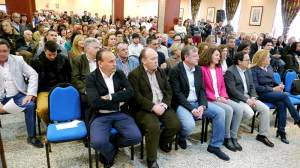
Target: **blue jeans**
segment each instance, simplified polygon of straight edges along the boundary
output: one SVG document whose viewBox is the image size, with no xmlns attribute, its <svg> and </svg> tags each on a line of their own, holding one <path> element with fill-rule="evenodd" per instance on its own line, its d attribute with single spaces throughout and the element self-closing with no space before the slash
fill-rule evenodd
<svg viewBox="0 0 300 168">
<path fill-rule="evenodd" d="M 133 118 L 126 114 L 121 112 L 114 112 L 116 113 L 104 114 L 94 119 L 91 124 L 90 127 L 91 146 L 101 153 L 108 161 L 112 160 L 115 154 L 118 147 L 125 147 L 137 144 L 141 141 L 142 136 Z M 115 128 L 118 132 L 117 139 L 116 137 L 116 142 L 111 141 L 111 136 L 110 132 L 111 128 Z"/>
<path fill-rule="evenodd" d="M 287 117 L 287 111 L 286 109 L 287 107 L 291 115 L 295 122 L 296 122 L 300 121 L 300 117 L 298 112 L 294 106 L 291 102 L 289 98 L 285 93 L 277 92 L 268 92 L 266 93 L 260 93 L 259 95 L 259 99 L 264 102 L 267 102 L 272 103 L 277 107 L 278 111 L 278 131 L 281 132 L 285 132 L 286 121 Z"/>
<path fill-rule="evenodd" d="M 212 119 L 213 127 L 212 136 L 210 144 L 210 146 L 216 147 L 220 147 L 223 144 L 225 132 L 225 110 L 216 105 L 212 103 L 208 102 L 208 106 L 207 108 L 203 113 L 202 118 L 205 119 Z M 190 135 L 195 127 L 195 120 L 192 114 L 192 113 L 182 106 L 179 106 L 176 112 L 181 124 L 180 139 L 184 139 L 189 135 Z M 198 103 L 196 102 L 191 104 L 193 107 L 198 108 Z"/>
<path fill-rule="evenodd" d="M 25 111 L 25 120 L 27 131 L 28 137 L 32 138 L 36 136 L 36 130 L 35 132 L 36 122 L 35 104 L 31 99 L 30 103 L 26 104 L 27 105 L 22 105 L 22 101 L 25 97 L 27 95 L 23 95 L 25 94 L 19 92 L 18 94 L 12 97 L 9 97 L 4 98 L 1 102 L 3 105 L 7 103 L 11 98 L 13 98 L 14 102 L 20 107 L 25 108 L 24 113 Z"/>
</svg>

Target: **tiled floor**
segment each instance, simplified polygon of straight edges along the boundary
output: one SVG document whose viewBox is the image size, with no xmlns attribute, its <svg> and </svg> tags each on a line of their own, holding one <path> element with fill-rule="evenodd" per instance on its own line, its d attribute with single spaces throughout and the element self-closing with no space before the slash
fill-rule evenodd
<svg viewBox="0 0 300 168">
<path fill-rule="evenodd" d="M 290 143 L 289 145 L 281 143 L 280 140 L 275 138 L 276 129 L 272 127 L 270 131 L 270 138 L 275 144 L 275 148 L 270 148 L 255 140 L 256 133 L 252 134 L 248 133 L 247 127 L 244 127 L 239 141 L 243 147 L 243 152 L 231 152 L 224 148 L 223 149 L 231 158 L 230 162 L 225 162 L 218 159 L 213 155 L 206 151 L 207 145 L 206 143 L 202 144 L 200 142 L 192 140 L 189 144 L 188 149 L 186 150 L 179 149 L 178 151 L 173 150 L 167 154 L 159 152 L 158 156 L 159 156 L 158 162 L 161 168 L 217 168 L 217 167 L 224 168 L 283 168 L 298 168 L 300 164 L 300 128 L 296 127 L 290 120 L 286 129 Z M 26 143 L 26 133 L 23 113 L 16 115 L 8 115 L 0 116 L 1 118 L 3 128 L 1 130 L 6 156 L 8 168 L 41 168 L 46 167 L 46 158 L 45 149 L 38 149 L 31 146 Z M 54 168 L 79 168 L 88 167 L 88 152 L 81 142 L 73 142 L 71 143 L 56 144 L 52 145 L 52 153 L 50 153 L 51 166 Z M 116 159 L 115 168 L 130 168 L 132 167 L 141 168 L 145 167 L 145 161 L 140 160 L 139 155 L 140 147 L 138 144 L 135 149 L 135 161 L 130 161 L 130 153 L 129 148 L 121 149 Z"/>
</svg>

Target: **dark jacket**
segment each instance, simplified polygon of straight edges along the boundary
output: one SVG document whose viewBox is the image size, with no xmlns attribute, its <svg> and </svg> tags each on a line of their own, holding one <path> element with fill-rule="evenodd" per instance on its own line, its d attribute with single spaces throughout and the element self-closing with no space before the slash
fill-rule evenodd
<svg viewBox="0 0 300 168">
<path fill-rule="evenodd" d="M 90 72 L 88 58 L 87 60 L 86 54 L 84 54 L 73 58 L 71 62 L 72 70 L 72 82 L 75 86 L 82 94 L 85 93 L 86 79 L 86 77 Z"/>
<path fill-rule="evenodd" d="M 296 54 L 298 53 L 293 52 L 289 54 L 285 57 L 286 59 L 286 69 L 292 69 L 296 71 L 298 73 L 300 73 L 299 68 L 299 64 L 297 60 L 296 61 L 296 57 L 299 57 L 300 59 L 300 55 Z"/>
<path fill-rule="evenodd" d="M 270 66 L 268 66 L 267 71 L 266 71 L 261 68 L 257 66 L 251 68 L 253 78 L 254 86 L 255 84 L 255 89 L 258 95 L 261 94 L 268 92 L 272 92 L 275 85 L 274 77 L 274 73 L 272 67 Z"/>
<path fill-rule="evenodd" d="M 134 90 L 134 101 L 133 112 L 143 111 L 148 112 L 152 112 L 152 107 L 153 109 L 154 103 L 151 101 L 153 100 L 153 96 L 150 83 L 146 72 L 142 64 L 139 67 L 134 70 L 129 74 L 128 78 Z M 166 104 L 169 108 L 171 106 L 172 92 L 172 91 L 168 82 L 167 77 L 167 76 L 163 70 L 159 68 L 158 67 L 156 72 L 155 72 L 158 83 L 163 95 L 163 97 L 162 102 Z"/>
<path fill-rule="evenodd" d="M 24 37 L 19 38 L 16 42 L 16 47 L 17 51 L 19 51 L 24 50 L 32 53 L 33 54 L 35 53 L 37 48 L 37 44 L 33 41 L 31 42 L 27 45 L 25 40 Z"/>
<path fill-rule="evenodd" d="M 244 87 L 243 82 L 236 65 L 232 65 L 234 66 L 229 67 L 224 76 L 224 78 L 228 95 L 230 99 L 234 101 L 239 102 L 241 101 L 246 103 L 248 98 L 244 94 Z M 257 97 L 257 96 L 254 83 L 253 80 L 252 73 L 250 69 L 247 69 L 244 73 L 245 75 L 247 86 L 249 98 L 253 97 Z"/>
<path fill-rule="evenodd" d="M 228 55 L 226 59 L 227 66 L 230 67 L 232 65 L 233 65 L 234 56 L 236 52 L 237 49 L 235 48 L 228 48 Z"/>
<path fill-rule="evenodd" d="M 258 50 L 258 46 L 256 41 L 255 43 L 252 43 L 250 47 L 250 51 L 249 54 L 251 61 L 254 55 Z"/>
<path fill-rule="evenodd" d="M 56 59 L 53 61 L 48 60 L 44 52 L 42 52 L 38 58 L 33 60 L 32 62 L 32 66 L 36 71 L 39 75 L 39 83 L 38 92 L 46 91 L 50 91 L 53 87 L 60 83 L 71 83 L 71 67 L 69 61 L 64 55 L 58 54 L 57 55 Z"/>
<path fill-rule="evenodd" d="M 177 109 L 179 105 L 183 106 L 184 107 L 190 111 L 192 111 L 194 108 L 187 100 L 190 90 L 187 76 L 186 71 L 182 62 L 181 62 L 172 69 L 171 70 L 169 74 L 169 81 L 173 92 L 172 107 L 175 109 Z M 194 77 L 194 83 L 197 96 L 198 107 L 199 106 L 203 105 L 207 107 L 207 101 L 205 93 L 205 86 L 203 80 L 200 66 L 196 66 L 195 68 Z"/>
<path fill-rule="evenodd" d="M 162 52 L 158 51 L 157 50 L 158 58 L 158 64 L 159 66 L 164 63 L 166 62 L 165 56 Z"/>
<path fill-rule="evenodd" d="M 86 81 L 86 89 L 88 100 L 90 106 L 90 110 L 88 111 L 92 112 L 92 119 L 98 115 L 100 115 L 99 110 L 103 110 L 118 111 L 120 110 L 120 102 L 127 102 L 132 98 L 133 94 L 133 90 L 129 82 L 126 77 L 122 71 L 117 70 L 113 76 L 114 90 L 115 93 L 111 94 L 112 100 L 106 100 L 99 98 L 102 96 L 108 95 L 109 91 L 107 86 L 101 73 L 99 69 L 97 67 L 97 69 L 88 75 L 87 74 Z"/>
</svg>

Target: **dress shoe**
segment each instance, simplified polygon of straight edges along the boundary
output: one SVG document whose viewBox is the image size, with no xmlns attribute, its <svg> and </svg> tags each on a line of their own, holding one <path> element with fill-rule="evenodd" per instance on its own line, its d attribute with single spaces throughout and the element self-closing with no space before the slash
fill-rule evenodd
<svg viewBox="0 0 300 168">
<path fill-rule="evenodd" d="M 280 136 L 280 138 L 283 143 L 289 144 L 289 142 L 286 137 L 286 133 L 284 132 L 279 132 L 277 131 L 276 137 Z"/>
<path fill-rule="evenodd" d="M 256 136 L 256 140 L 260 141 L 261 142 L 270 147 L 274 147 L 274 145 L 266 136 L 262 135 L 257 134 L 259 135 Z"/>
<path fill-rule="evenodd" d="M 231 138 L 225 138 L 224 141 L 224 146 L 228 149 L 232 151 L 236 152 L 236 149 L 233 143 L 232 142 Z"/>
<path fill-rule="evenodd" d="M 179 144 L 180 148 L 185 149 L 187 148 L 187 143 L 186 139 L 179 139 L 178 142 L 178 146 Z"/>
<path fill-rule="evenodd" d="M 39 148 L 43 148 L 44 146 L 42 142 L 38 139 L 36 137 L 30 138 L 31 137 L 27 138 L 27 143 L 30 144 L 35 147 Z"/>
<path fill-rule="evenodd" d="M 147 159 L 147 167 L 150 168 L 159 168 L 157 161 L 148 161 Z"/>
<path fill-rule="evenodd" d="M 293 124 L 297 125 L 300 129 L 300 121 L 298 121 Z"/>
<path fill-rule="evenodd" d="M 236 150 L 241 151 L 242 151 L 242 147 L 238 142 L 236 138 L 232 138 L 232 142 L 236 149 Z"/>
<path fill-rule="evenodd" d="M 171 149 L 168 143 L 160 143 L 159 145 L 161 150 L 167 153 L 168 153 L 172 150 Z"/>
<path fill-rule="evenodd" d="M 111 161 L 107 161 L 105 157 L 99 152 L 98 154 L 99 156 L 99 160 L 103 165 L 104 168 L 109 168 L 113 166 L 114 164 L 114 159 Z"/>
<path fill-rule="evenodd" d="M 222 152 L 220 148 L 216 147 L 208 146 L 207 151 L 214 154 L 219 158 L 225 161 L 229 161 L 230 160 L 229 156 L 228 156 L 223 152 Z"/>
</svg>

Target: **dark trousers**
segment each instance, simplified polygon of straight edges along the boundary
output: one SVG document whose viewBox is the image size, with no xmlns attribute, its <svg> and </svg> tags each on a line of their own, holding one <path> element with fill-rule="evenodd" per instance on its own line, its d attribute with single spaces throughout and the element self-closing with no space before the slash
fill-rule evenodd
<svg viewBox="0 0 300 168">
<path fill-rule="evenodd" d="M 147 160 L 151 161 L 155 161 L 157 158 L 157 149 L 159 145 L 159 143 L 166 144 L 171 142 L 174 140 L 174 136 L 177 134 L 180 129 L 180 123 L 174 111 L 168 108 L 162 116 L 156 116 L 156 114 L 143 111 L 140 111 L 136 113 L 136 121 L 140 127 L 142 132 L 144 133 L 146 140 L 146 144 Z M 163 129 L 161 133 L 160 129 L 160 122 L 162 122 L 163 126 Z"/>
<path fill-rule="evenodd" d="M 28 137 L 32 138 L 35 137 L 36 133 L 35 129 L 36 125 L 36 117 L 35 108 L 35 104 L 33 101 L 29 101 L 31 102 L 25 105 L 22 105 L 22 102 L 26 95 L 25 95 L 22 93 L 18 93 L 18 94 L 12 97 L 8 97 L 3 99 L 1 102 L 3 105 L 5 104 L 12 98 L 16 104 L 17 105 L 20 107 L 25 108 L 24 112 L 25 114 L 25 120 L 27 131 Z"/>
<path fill-rule="evenodd" d="M 265 93 L 259 94 L 259 99 L 263 101 L 264 102 L 268 102 L 273 104 L 277 107 L 278 111 L 278 131 L 281 132 L 285 132 L 286 121 L 287 117 L 287 113 L 286 109 L 287 107 L 292 117 L 296 122 L 299 121 L 300 121 L 299 113 L 291 102 L 289 98 L 285 93 L 279 92 L 269 92 Z"/>
<path fill-rule="evenodd" d="M 115 155 L 118 147 L 125 147 L 137 144 L 141 141 L 141 134 L 133 118 L 128 115 L 121 112 L 114 112 L 116 113 L 104 114 L 94 119 L 91 124 L 90 128 L 91 146 L 98 151 L 105 157 L 107 161 L 111 161 Z M 111 140 L 111 136 L 110 131 L 112 127 L 118 130 L 118 134 L 114 141 Z"/>
</svg>

